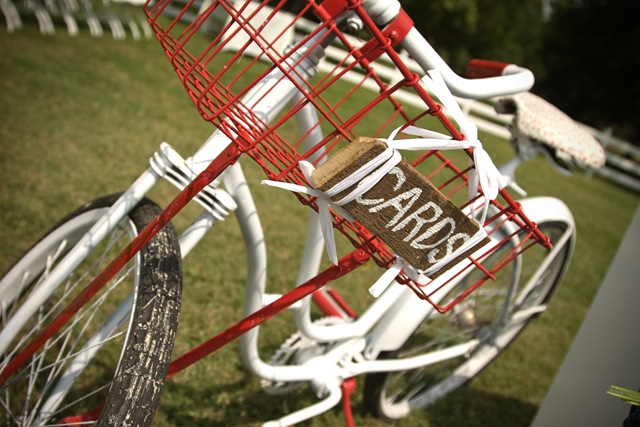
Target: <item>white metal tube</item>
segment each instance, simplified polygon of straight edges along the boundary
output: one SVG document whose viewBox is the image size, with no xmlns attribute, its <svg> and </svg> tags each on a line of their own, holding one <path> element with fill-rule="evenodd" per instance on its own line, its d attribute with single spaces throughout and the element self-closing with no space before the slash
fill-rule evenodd
<svg viewBox="0 0 640 427">
<path fill-rule="evenodd" d="M 235 212 L 244 238 L 247 256 L 247 265 L 246 292 L 244 306 L 244 316 L 249 315 L 262 307 L 265 292 L 266 280 L 267 257 L 265 241 L 260 222 L 252 197 L 240 165 L 236 163 L 223 175 L 223 181 L 225 188 L 237 203 L 238 207 Z M 241 357 L 245 367 L 259 377 L 271 380 L 310 380 L 313 375 L 305 367 L 297 366 L 274 367 L 264 362 L 261 358 L 258 349 L 259 326 L 248 331 L 240 337 L 240 347 Z"/>
<path fill-rule="evenodd" d="M 535 79 L 532 72 L 525 68 L 509 65 L 504 71 L 505 75 L 479 79 L 466 79 L 456 74 L 416 29 L 412 28 L 400 44 L 409 54 L 425 71 L 433 69 L 439 70 L 448 87 L 454 95 L 465 98 L 485 99 L 498 96 L 526 91 L 532 88 Z"/>
<path fill-rule="evenodd" d="M 201 213 L 188 228 L 184 230 L 179 239 L 180 249 L 183 260 L 199 242 L 209 230 L 218 220 L 206 209 L 201 212 Z"/>
<path fill-rule="evenodd" d="M 453 94 L 462 98 L 485 99 L 497 96 L 527 91 L 532 88 L 535 80 L 531 71 L 514 65 L 509 66 L 504 70 L 507 74 L 497 77 L 489 77 L 481 79 L 466 79 L 456 74 L 416 29 L 412 28 L 401 43 L 402 47 L 407 51 L 412 58 L 416 60 L 425 71 L 437 69 Z"/>
<path fill-rule="evenodd" d="M 457 96 L 464 98 L 484 99 L 502 95 L 515 93 L 529 90 L 533 86 L 534 80 L 533 74 L 530 70 L 514 65 L 508 65 L 503 71 L 503 76 L 474 79 L 467 79 L 456 74 L 425 39 L 414 26 L 401 42 L 401 46 L 409 53 L 412 58 L 418 62 L 425 72 L 432 69 L 439 70 L 452 93 Z M 370 16 L 378 25 L 383 26 L 392 21 L 399 13 L 401 6 L 399 0 L 363 0 L 362 5 Z"/>
<path fill-rule="evenodd" d="M 372 372 L 380 372 L 399 371 L 413 369 L 432 364 L 437 363 L 453 358 L 462 356 L 469 353 L 479 344 L 480 340 L 474 339 L 465 343 L 413 357 L 401 359 L 380 360 L 361 362 L 350 365 L 345 367 L 356 375 Z"/>
<path fill-rule="evenodd" d="M 335 325 L 328 325 L 322 326 L 315 324 L 311 321 L 310 308 L 308 301 L 304 301 L 301 309 L 296 311 L 295 316 L 296 325 L 301 332 L 306 336 L 314 340 L 322 342 L 328 342 L 361 337 L 368 333 L 390 308 L 393 307 L 406 290 L 405 287 L 394 282 L 379 298 L 375 300 L 363 314 L 358 319 L 351 323 Z"/>
<path fill-rule="evenodd" d="M 68 274 L 80 264 L 86 257 L 102 240 L 143 197 L 160 178 L 150 167 L 146 172 L 141 175 L 135 182 L 118 200 L 110 209 L 108 213 L 99 220 L 82 238 L 75 246 L 60 262 L 47 278 L 31 293 L 27 304 L 22 305 L 5 325 L 0 335 L 0 353 L 4 353 L 17 334 L 21 331 L 21 327 L 53 293 Z M 8 282 L 13 279 L 5 276 L 0 287 L 0 294 L 5 286 L 12 285 Z"/>
<path fill-rule="evenodd" d="M 321 224 L 317 214 L 312 209 L 309 213 L 309 219 L 307 229 L 307 237 L 303 254 L 303 258 L 298 275 L 297 284 L 302 284 L 318 274 L 324 250 L 324 240 L 321 229 Z M 300 135 L 306 135 L 303 141 L 303 146 L 306 151 L 310 150 L 323 139 L 323 134 L 319 123 L 319 119 L 315 107 L 311 104 L 306 104 L 302 109 L 295 114 L 296 121 Z M 310 157 L 308 161 L 322 163 L 326 160 L 326 156 L 320 157 L 323 153 L 318 153 Z M 294 103 L 301 101 L 303 96 L 297 92 L 293 99 Z"/>
<path fill-rule="evenodd" d="M 323 400 L 313 405 L 290 414 L 278 420 L 268 422 L 263 424 L 263 427 L 282 427 L 291 426 L 309 419 L 325 412 L 336 406 L 341 401 L 342 393 L 339 385 L 337 381 L 331 385 L 327 385 L 328 396 Z"/>
</svg>

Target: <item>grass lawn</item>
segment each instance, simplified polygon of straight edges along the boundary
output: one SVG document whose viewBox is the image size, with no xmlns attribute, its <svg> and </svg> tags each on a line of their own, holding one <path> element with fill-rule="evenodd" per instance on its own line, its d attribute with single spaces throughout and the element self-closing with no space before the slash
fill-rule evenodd
<svg viewBox="0 0 640 427">
<path fill-rule="evenodd" d="M 163 140 L 168 142 L 187 158 L 212 131 L 211 126 L 200 119 L 155 41 L 113 41 L 110 37 L 92 38 L 84 31 L 73 39 L 61 31 L 53 37 L 42 37 L 32 24 L 12 35 L 0 30 L 0 94 L 0 272 L 4 270 L 55 221 L 86 200 L 125 189 L 148 165 L 148 159 Z M 415 413 L 396 425 L 417 426 L 529 426 L 556 374 L 638 205 L 638 196 L 599 178 L 576 174 L 570 178 L 559 175 L 540 158 L 520 168 L 519 184 L 533 195 L 551 195 L 564 199 L 574 213 L 579 235 L 574 259 L 567 276 L 546 314 L 534 322 L 496 363 L 487 368 L 464 388 L 426 411 Z M 315 401 L 309 391 L 273 398 L 261 392 L 259 380 L 245 372 L 234 343 L 168 381 L 155 422 L 162 426 L 256 425 Z M 230 219 L 186 260 L 183 312 L 175 350 L 177 355 L 240 318 L 244 283 L 242 246 L 238 228 Z M 298 233 L 306 225 L 305 209 L 284 191 L 257 191 L 256 201 L 263 214 L 262 219 L 274 267 L 268 271 L 269 290 L 279 292 L 290 288 L 296 274 L 290 265 L 297 263 L 303 242 Z M 287 312 L 264 328 L 265 357 L 291 333 Z M 350 283 L 344 293 L 357 305 L 369 303 L 365 283 Z M 504 142 L 484 137 L 485 146 L 498 162 L 506 160 L 509 152 Z M 359 394 L 354 395 L 356 425 L 381 426 L 385 424 L 364 414 Z M 305 425 L 344 425 L 341 411 L 336 409 Z M 176 193 L 171 186 L 160 185 L 150 197 L 164 204 Z M 256 183 L 262 176 L 253 165 L 245 162 L 249 178 Z M 176 220 L 178 227 L 184 226 L 195 208 Z"/>
</svg>

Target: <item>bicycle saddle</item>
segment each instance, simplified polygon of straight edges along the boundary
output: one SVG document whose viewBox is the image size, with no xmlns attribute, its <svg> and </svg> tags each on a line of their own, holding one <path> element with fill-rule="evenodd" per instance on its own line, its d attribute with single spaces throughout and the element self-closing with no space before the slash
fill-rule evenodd
<svg viewBox="0 0 640 427">
<path fill-rule="evenodd" d="M 573 163 L 583 167 L 595 169 L 600 168 L 605 165 L 605 155 L 604 150 L 598 141 L 588 132 L 580 127 L 567 115 L 545 100 L 529 92 L 525 92 L 503 97 L 498 100 L 494 107 L 497 112 L 503 114 L 514 114 L 512 126 L 512 132 L 515 138 L 524 137 L 540 143 L 548 148 L 555 159 L 561 163 Z"/>
</svg>

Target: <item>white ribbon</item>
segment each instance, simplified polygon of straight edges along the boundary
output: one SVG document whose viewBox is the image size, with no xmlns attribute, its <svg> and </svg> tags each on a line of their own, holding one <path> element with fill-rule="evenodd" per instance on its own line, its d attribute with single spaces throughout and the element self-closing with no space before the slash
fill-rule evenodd
<svg viewBox="0 0 640 427">
<path fill-rule="evenodd" d="M 480 227 L 478 231 L 453 252 L 447 256 L 443 257 L 425 271 L 418 271 L 412 266 L 406 263 L 402 257 L 396 255 L 396 261 L 393 266 L 388 269 L 369 289 L 370 294 L 377 298 L 396 278 L 404 267 L 413 279 L 420 284 L 425 284 L 420 282 L 421 278 L 424 279 L 432 273 L 437 271 L 443 266 L 447 264 L 466 252 L 482 241 L 487 235 L 484 228 Z"/>
<path fill-rule="evenodd" d="M 382 139 L 389 148 L 325 192 L 299 185 L 266 180 L 261 183 L 309 195 L 317 198 L 322 233 L 324 238 L 327 254 L 331 262 L 337 265 L 337 257 L 330 206 L 340 215 L 349 221 L 353 221 L 353 217 L 341 207 L 367 192 L 381 180 L 401 159 L 399 150 L 444 150 L 473 148 L 473 167 L 469 173 L 469 200 L 478 196 L 478 183 L 482 189 L 485 197 L 481 220 L 476 219 L 473 204 L 471 208 L 471 216 L 479 225 L 479 231 L 449 255 L 444 257 L 424 272 L 417 271 L 396 254 L 396 261 L 369 290 L 375 297 L 379 296 L 404 268 L 411 270 L 417 276 L 421 276 L 431 274 L 473 247 L 486 236 L 483 226 L 491 199 L 495 200 L 500 190 L 506 186 L 506 182 L 479 141 L 477 127 L 464 114 L 438 71 L 432 70 L 420 80 L 439 100 L 465 135 L 465 140 L 456 140 L 447 135 L 413 126 L 400 127 L 393 131 L 387 139 Z M 306 161 L 299 161 L 300 167 L 308 182 L 312 183 L 311 176 L 315 168 L 312 164 Z M 353 186 L 357 186 L 348 195 L 334 202 L 331 198 Z M 399 132 L 416 137 L 398 140 L 394 139 Z"/>
<path fill-rule="evenodd" d="M 329 207 L 330 203 L 335 211 L 344 218 L 350 221 L 354 221 L 354 218 L 345 210 L 338 205 L 334 204 L 325 192 L 312 188 L 290 183 L 268 180 L 263 180 L 262 184 L 295 192 L 309 195 L 315 197 L 318 205 L 319 219 L 327 253 L 329 259 L 334 265 L 338 264 L 335 240 L 333 233 L 333 222 Z M 312 182 L 310 178 L 313 171 L 315 169 L 313 165 L 305 161 L 301 161 L 300 165 L 303 173 L 309 182 Z"/>
<path fill-rule="evenodd" d="M 380 296 L 385 289 L 392 283 L 405 266 L 405 262 L 403 258 L 396 255 L 396 260 L 394 264 L 389 268 L 385 272 L 368 290 L 371 295 L 376 298 Z"/>
<path fill-rule="evenodd" d="M 481 219 L 477 221 L 481 227 L 486 218 L 490 201 L 496 199 L 500 189 L 504 188 L 507 182 L 494 164 L 478 138 L 478 130 L 475 124 L 467 118 L 446 85 L 439 71 L 430 69 L 428 76 L 424 76 L 421 81 L 432 93 L 436 95 L 449 114 L 458 125 L 465 136 L 465 140 L 468 144 L 466 148 L 473 147 L 473 162 L 474 168 L 469 171 L 469 200 L 475 198 L 478 193 L 478 184 L 480 184 L 485 198 Z M 475 214 L 473 204 L 471 208 L 472 218 Z"/>
<path fill-rule="evenodd" d="M 400 153 L 392 148 L 388 148 L 347 177 L 342 180 L 331 188 L 323 192 L 316 189 L 293 184 L 267 180 L 262 181 L 263 184 L 313 196 L 317 198 L 318 209 L 321 228 L 328 257 L 334 265 L 338 264 L 335 240 L 333 233 L 333 223 L 329 206 L 333 207 L 336 212 L 347 220 L 354 221 L 353 217 L 341 207 L 367 192 L 381 180 L 401 159 Z M 312 164 L 306 161 L 300 161 L 299 165 L 308 182 L 313 183 L 311 176 L 315 168 Z M 334 202 L 331 197 L 357 184 L 356 188 L 343 198 Z"/>
</svg>

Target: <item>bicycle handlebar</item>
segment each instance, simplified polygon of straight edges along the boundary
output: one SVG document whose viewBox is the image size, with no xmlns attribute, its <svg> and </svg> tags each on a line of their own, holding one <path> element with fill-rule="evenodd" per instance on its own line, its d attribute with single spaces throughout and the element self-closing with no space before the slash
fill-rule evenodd
<svg viewBox="0 0 640 427">
<path fill-rule="evenodd" d="M 533 86 L 535 80 L 532 71 L 516 65 L 483 60 L 474 60 L 470 62 L 471 75 L 466 78 L 460 76 L 453 71 L 414 26 L 412 21 L 404 14 L 400 23 L 393 22 L 401 15 L 401 6 L 399 0 L 363 0 L 362 4 L 372 18 L 378 25 L 385 26 L 393 24 L 404 28 L 406 35 L 402 40 L 400 44 L 416 62 L 418 62 L 425 72 L 431 69 L 436 69 L 440 72 L 452 93 L 457 96 L 467 98 L 483 99 L 527 91 Z"/>
<path fill-rule="evenodd" d="M 492 77 L 500 76 L 504 74 L 506 68 L 513 64 L 481 59 L 471 59 L 467 65 L 466 72 L 466 77 L 469 79 L 474 79 Z"/>
</svg>

